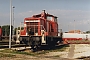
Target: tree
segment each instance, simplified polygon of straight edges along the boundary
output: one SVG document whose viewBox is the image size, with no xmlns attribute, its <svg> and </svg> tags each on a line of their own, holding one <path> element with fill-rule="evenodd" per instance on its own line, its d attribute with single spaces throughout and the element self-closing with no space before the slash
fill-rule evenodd
<svg viewBox="0 0 90 60">
<path fill-rule="evenodd" d="M 17 29 L 20 30 L 20 27 L 14 29 L 14 33 L 16 36 L 16 31 Z M 21 27 L 21 30 L 25 29 L 23 28 L 25 27 Z"/>
<path fill-rule="evenodd" d="M 3 25 L 2 28 L 2 35 L 5 36 L 9 36 L 10 32 L 10 25 Z M 16 35 L 16 32 L 17 28 L 15 28 L 14 31 L 14 35 Z M 13 32 L 13 25 L 11 28 L 11 35 Z M 21 31 L 22 30 L 25 28 L 21 27 Z M 18 30 L 20 30 L 20 27 L 18 27 Z"/>
<path fill-rule="evenodd" d="M 21 27 L 21 30 L 25 29 L 23 28 L 25 27 Z M 20 30 L 20 27 L 18 27 L 18 30 Z"/>
<path fill-rule="evenodd" d="M 90 33 L 90 31 L 86 31 L 86 33 Z"/>
<path fill-rule="evenodd" d="M 5 25 L 3 26 L 2 27 L 2 35 L 5 36 L 9 36 L 10 32 L 10 25 Z M 12 34 L 13 27 L 12 25 L 11 29 L 12 28 L 11 32 Z"/>
<path fill-rule="evenodd" d="M 15 28 L 14 31 L 14 35 L 16 35 L 16 32 L 17 28 Z"/>
</svg>

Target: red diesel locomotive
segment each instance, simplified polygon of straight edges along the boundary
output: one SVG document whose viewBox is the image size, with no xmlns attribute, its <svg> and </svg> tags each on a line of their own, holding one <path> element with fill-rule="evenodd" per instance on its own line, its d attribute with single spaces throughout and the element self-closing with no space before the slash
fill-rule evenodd
<svg viewBox="0 0 90 60">
<path fill-rule="evenodd" d="M 62 42 L 63 41 L 62 38 L 62 33 L 59 37 L 58 34 L 58 26 L 57 17 L 47 13 L 46 14 L 44 9 L 42 13 L 37 15 L 33 15 L 32 17 L 28 17 L 24 19 L 24 29 L 20 31 L 20 43 L 24 43 L 30 45 L 32 49 L 40 47 L 43 45 L 45 45 L 52 46 Z"/>
</svg>

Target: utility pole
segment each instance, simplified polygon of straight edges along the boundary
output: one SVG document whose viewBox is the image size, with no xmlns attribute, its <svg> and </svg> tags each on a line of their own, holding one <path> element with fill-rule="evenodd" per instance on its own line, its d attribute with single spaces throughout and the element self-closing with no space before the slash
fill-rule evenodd
<svg viewBox="0 0 90 60">
<path fill-rule="evenodd" d="M 69 31 L 69 23 L 68 25 L 68 33 Z"/>
<path fill-rule="evenodd" d="M 75 32 L 75 19 L 74 21 L 74 34 Z"/>
<path fill-rule="evenodd" d="M 12 6 L 12 21 L 13 19 L 12 23 L 13 29 L 12 36 L 13 41 L 14 39 L 13 40 L 14 30 L 14 8 L 16 7 Z"/>
<path fill-rule="evenodd" d="M 9 41 L 9 49 L 11 49 L 11 31 L 12 19 L 12 0 L 10 0 L 10 30 Z"/>
</svg>

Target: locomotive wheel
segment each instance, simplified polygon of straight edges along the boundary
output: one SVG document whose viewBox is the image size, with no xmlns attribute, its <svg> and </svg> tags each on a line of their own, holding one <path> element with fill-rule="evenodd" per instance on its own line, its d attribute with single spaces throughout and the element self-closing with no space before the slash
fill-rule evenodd
<svg viewBox="0 0 90 60">
<path fill-rule="evenodd" d="M 36 52 L 34 51 L 38 51 L 39 47 L 40 49 L 39 41 L 37 45 L 35 41 L 32 41 L 32 45 L 30 45 L 31 47 L 31 51 Z"/>
<path fill-rule="evenodd" d="M 35 50 L 33 45 L 31 45 L 31 51 L 34 52 Z"/>
<path fill-rule="evenodd" d="M 38 50 L 38 46 L 32 45 L 31 46 L 31 51 L 34 52 Z"/>
<path fill-rule="evenodd" d="M 40 39 L 37 37 L 29 37 L 28 45 L 31 47 L 31 51 L 35 52 L 36 51 L 39 49 L 40 45 Z"/>
</svg>

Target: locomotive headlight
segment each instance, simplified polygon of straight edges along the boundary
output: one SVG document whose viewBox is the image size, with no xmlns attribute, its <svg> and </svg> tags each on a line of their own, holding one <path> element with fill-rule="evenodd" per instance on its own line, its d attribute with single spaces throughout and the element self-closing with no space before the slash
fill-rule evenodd
<svg viewBox="0 0 90 60">
<path fill-rule="evenodd" d="M 38 36 L 38 33 L 35 33 L 36 36 Z"/>
<path fill-rule="evenodd" d="M 28 25 L 24 24 L 24 28 L 25 27 Z"/>
</svg>

